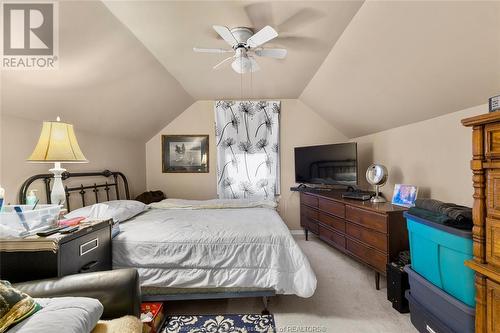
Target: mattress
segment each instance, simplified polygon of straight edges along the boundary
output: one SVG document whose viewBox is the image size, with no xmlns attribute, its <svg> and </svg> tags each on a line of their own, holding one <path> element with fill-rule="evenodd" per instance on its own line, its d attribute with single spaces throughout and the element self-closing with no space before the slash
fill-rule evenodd
<svg viewBox="0 0 500 333">
<path fill-rule="evenodd" d="M 272 289 L 281 294 L 293 294 L 303 297 L 312 297 L 316 287 L 316 277 L 306 257 L 296 243 L 285 224 L 274 209 L 266 208 L 232 208 L 230 209 L 152 209 L 120 225 L 121 233 L 113 239 L 113 268 L 134 267 L 138 269 L 142 287 L 183 288 L 253 288 Z"/>
</svg>

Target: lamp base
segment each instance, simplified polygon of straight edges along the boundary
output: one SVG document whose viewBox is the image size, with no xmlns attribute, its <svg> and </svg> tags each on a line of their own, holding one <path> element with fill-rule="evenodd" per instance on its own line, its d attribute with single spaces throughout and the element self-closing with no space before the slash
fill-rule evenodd
<svg viewBox="0 0 500 333">
<path fill-rule="evenodd" d="M 54 168 L 50 169 L 49 171 L 54 174 L 54 182 L 52 188 L 50 197 L 51 199 L 51 203 L 54 204 L 63 205 L 66 200 L 66 193 L 62 181 L 62 175 L 67 169 L 62 168 L 60 162 L 55 162 Z"/>
</svg>

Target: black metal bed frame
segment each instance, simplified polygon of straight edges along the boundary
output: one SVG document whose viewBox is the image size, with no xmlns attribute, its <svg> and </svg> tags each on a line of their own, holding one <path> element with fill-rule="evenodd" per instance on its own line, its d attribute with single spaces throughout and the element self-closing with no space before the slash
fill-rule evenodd
<svg viewBox="0 0 500 333">
<path fill-rule="evenodd" d="M 72 186 L 72 187 L 65 186 L 66 200 L 66 207 L 69 213 L 70 209 L 70 195 L 75 192 L 79 193 L 81 197 L 82 206 L 86 206 L 86 201 L 85 194 L 88 192 L 85 190 L 91 190 L 94 194 L 96 203 L 100 202 L 98 192 L 102 189 L 105 191 L 107 200 L 110 201 L 110 192 L 114 186 L 115 195 L 117 200 L 121 199 L 120 190 L 120 183 L 122 183 L 125 193 L 125 199 L 130 199 L 130 195 L 128 181 L 125 175 L 122 172 L 105 170 L 100 172 L 79 172 L 75 173 L 71 172 L 64 172 L 62 175 L 62 181 L 66 180 L 70 178 L 85 177 L 102 177 L 107 178 L 114 177 L 112 182 L 105 181 L 104 183 L 89 185 Z M 29 178 L 23 183 L 19 192 L 19 197 L 18 199 L 20 204 L 25 204 L 27 194 L 32 183 L 38 180 L 43 180 L 45 187 L 45 191 L 47 203 L 50 204 L 51 187 L 50 185 L 54 176 L 53 174 L 38 174 Z"/>
<path fill-rule="evenodd" d="M 128 201 L 130 197 L 128 182 L 126 177 L 122 172 L 105 170 L 100 172 L 77 172 L 79 173 L 65 172 L 62 175 L 62 181 L 66 180 L 70 178 L 85 177 L 100 177 L 108 178 L 113 177 L 113 182 L 106 181 L 100 184 L 72 186 L 72 187 L 65 186 L 66 200 L 66 206 L 69 213 L 70 205 L 69 200 L 71 193 L 76 192 L 80 193 L 82 206 L 85 206 L 86 201 L 85 198 L 86 190 L 92 190 L 95 196 L 96 203 L 100 202 L 98 194 L 100 188 L 104 188 L 107 200 L 110 201 L 110 192 L 114 186 L 117 201 L 121 198 L 120 191 L 120 183 L 122 183 L 125 191 L 125 197 Z M 267 309 L 268 305 L 268 298 L 276 295 L 275 291 L 267 289 L 247 291 L 226 291 L 223 289 L 220 291 L 206 291 L 200 292 L 196 289 L 191 293 L 175 294 L 170 294 L 142 295 L 143 301 L 158 301 L 181 300 L 213 299 L 230 298 L 262 297 L 264 308 L 263 313 L 269 313 Z M 30 187 L 35 181 L 40 180 L 44 181 L 47 203 L 51 203 L 50 195 L 51 193 L 51 184 L 54 174 L 38 174 L 29 178 L 23 183 L 19 192 L 19 204 L 26 204 L 26 196 Z"/>
</svg>

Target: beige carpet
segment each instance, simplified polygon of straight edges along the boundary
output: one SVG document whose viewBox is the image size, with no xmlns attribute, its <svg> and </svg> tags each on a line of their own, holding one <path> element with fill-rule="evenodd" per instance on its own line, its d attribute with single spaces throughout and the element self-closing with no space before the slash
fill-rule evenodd
<svg viewBox="0 0 500 333">
<path fill-rule="evenodd" d="M 296 236 L 297 241 L 309 259 L 318 279 L 318 285 L 315 295 L 307 300 L 294 296 L 278 296 L 270 299 L 269 310 L 274 314 L 278 332 L 354 332 L 358 333 L 369 332 L 417 332 L 410 323 L 409 314 L 402 315 L 392 308 L 391 304 L 386 298 L 386 280 L 381 277 L 381 289 L 377 292 L 374 285 L 374 273 L 362 265 L 328 246 L 313 236 L 307 243 L 302 236 Z M 253 299 L 244 299 L 171 302 L 167 303 L 167 312 L 173 314 L 208 314 L 259 313 L 262 309 L 262 300 Z"/>
</svg>

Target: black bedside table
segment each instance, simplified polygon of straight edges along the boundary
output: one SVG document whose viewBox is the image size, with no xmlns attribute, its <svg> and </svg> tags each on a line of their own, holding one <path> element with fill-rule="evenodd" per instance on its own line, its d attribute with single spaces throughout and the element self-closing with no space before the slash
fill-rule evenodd
<svg viewBox="0 0 500 333">
<path fill-rule="evenodd" d="M 67 235 L 55 234 L 48 237 L 42 237 L 34 236 L 23 239 L 16 239 L 0 240 L 0 279 L 9 281 L 13 283 L 56 277 L 60 277 L 73 274 L 108 270 L 112 270 L 111 233 L 112 220 L 108 220 L 80 226 L 79 230 Z"/>
</svg>

